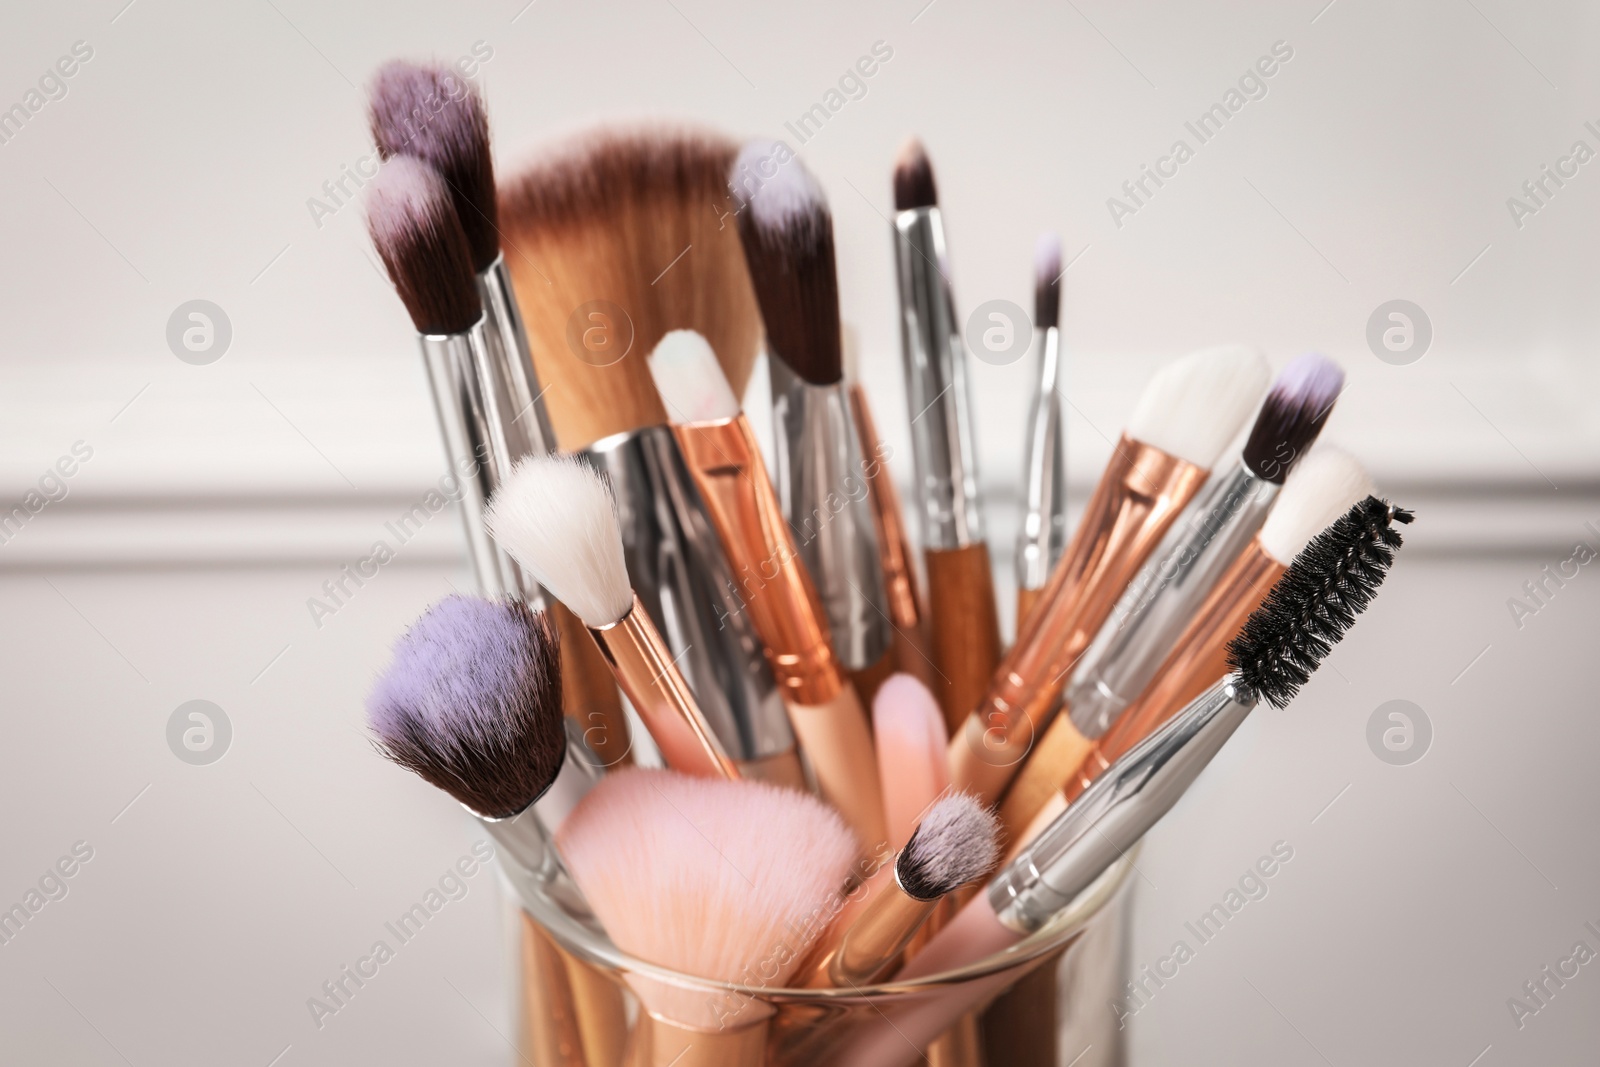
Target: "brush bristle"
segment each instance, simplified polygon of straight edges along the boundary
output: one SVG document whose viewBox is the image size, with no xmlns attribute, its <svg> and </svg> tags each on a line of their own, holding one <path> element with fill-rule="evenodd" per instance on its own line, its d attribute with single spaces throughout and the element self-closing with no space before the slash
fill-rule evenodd
<svg viewBox="0 0 1600 1067">
<path fill-rule="evenodd" d="M 900 885 L 910 896 L 923 901 L 936 900 L 986 873 L 998 858 L 999 823 L 993 812 L 970 794 L 956 793 L 942 798 L 931 807 L 897 858 L 895 872 Z"/>
<path fill-rule="evenodd" d="M 647 366 L 647 357 L 667 331 L 692 328 L 708 339 L 736 395 L 742 395 L 760 350 L 761 323 L 734 220 L 735 207 L 726 184 L 737 145 L 713 132 L 655 127 L 648 130 L 606 129 L 546 148 L 536 164 L 505 182 L 500 213 L 506 256 L 539 378 L 550 389 L 546 403 L 561 448 L 577 451 L 604 437 L 664 423 L 667 419 Z M 604 353 L 591 350 L 590 337 L 606 342 Z"/>
<path fill-rule="evenodd" d="M 625 952 L 664 967 L 716 981 L 780 988 L 799 964 L 805 948 L 832 916 L 836 896 L 856 855 L 858 843 L 837 813 L 809 794 L 753 780 L 731 781 L 693 777 L 662 770 L 626 769 L 607 775 L 583 800 L 557 833 L 557 846 L 571 874 L 614 943 Z M 727 1006 L 723 998 L 645 980 L 632 982 L 649 1010 L 685 1025 L 714 1031 Z"/>
<path fill-rule="evenodd" d="M 1034 266 L 1035 296 L 1035 317 L 1034 326 L 1036 330 L 1045 330 L 1059 325 L 1060 287 L 1062 255 L 1060 235 L 1047 231 L 1040 234 L 1036 244 Z"/>
<path fill-rule="evenodd" d="M 1229 669 L 1238 673 L 1241 695 L 1281 708 L 1291 700 L 1366 607 L 1385 578 L 1403 538 L 1393 523 L 1411 523 L 1413 514 L 1368 495 L 1310 541 L 1228 647 Z"/>
<path fill-rule="evenodd" d="M 483 313 L 474 277 L 468 245 L 447 190 L 438 174 L 427 164 L 410 157 L 395 157 L 382 166 L 367 188 L 366 209 L 369 234 L 392 282 L 420 334 L 450 334 L 466 332 Z"/>
<path fill-rule="evenodd" d="M 590 627 L 607 626 L 621 619 L 632 606 L 633 595 L 625 564 L 622 539 L 610 489 L 597 472 L 571 455 L 532 456 L 520 462 L 490 500 L 484 522 L 491 535 L 550 592 Z"/>
<path fill-rule="evenodd" d="M 873 699 L 872 716 L 890 843 L 900 846 L 910 838 L 922 813 L 948 787 L 947 730 L 938 703 L 926 686 L 912 674 L 898 673 L 883 681 Z"/>
<path fill-rule="evenodd" d="M 1342 369 L 1330 359 L 1318 353 L 1305 353 L 1291 361 L 1274 381 L 1262 405 L 1243 450 L 1243 462 L 1258 477 L 1281 486 L 1290 471 L 1316 440 L 1343 387 L 1344 377 Z"/>
<path fill-rule="evenodd" d="M 374 139 L 383 159 L 405 154 L 425 161 L 439 172 L 449 190 L 467 240 L 475 272 L 485 270 L 499 253 L 494 177 L 486 111 L 478 89 L 449 66 L 395 60 L 379 68 L 369 91 L 369 118 Z"/>
<path fill-rule="evenodd" d="M 396 643 L 391 663 L 374 685 L 367 702 L 368 723 L 380 753 L 442 789 L 476 814 L 496 818 L 510 817 L 530 806 L 557 776 L 565 754 L 559 645 L 556 629 L 543 612 L 534 614 L 521 601 L 492 601 L 480 597 L 450 596 L 433 605 Z"/>
<path fill-rule="evenodd" d="M 749 272 L 766 330 L 769 354 L 783 361 L 802 379 L 816 385 L 832 385 L 842 378 L 842 352 L 832 216 L 821 187 L 797 157 L 774 167 L 771 160 L 784 158 L 785 147 L 767 140 L 747 143 L 735 163 L 734 173 L 771 170 L 773 175 L 754 188 L 739 185 L 734 190 L 741 200 L 738 228 Z"/>
<path fill-rule="evenodd" d="M 1355 458 L 1337 447 L 1325 444 L 1313 450 L 1289 477 L 1258 535 L 1260 546 L 1273 559 L 1286 566 L 1295 559 L 1311 539 L 1359 501 L 1376 491 L 1366 470 Z"/>
<path fill-rule="evenodd" d="M 649 357 L 650 371 L 672 422 L 678 424 L 723 420 L 737 416 L 741 409 L 709 344 L 702 335 L 692 330 L 674 330 L 664 336 Z"/>
<path fill-rule="evenodd" d="M 931 164 L 924 147 L 918 139 L 912 137 L 903 143 L 896 160 L 893 179 L 895 206 L 897 212 L 937 206 L 937 193 Z"/>
<path fill-rule="evenodd" d="M 1262 354 L 1242 346 L 1222 346 L 1194 352 L 1163 367 L 1146 387 L 1126 428 L 1129 436 L 1203 468 L 1211 468 L 1225 447 L 1237 436 L 1266 386 L 1271 370 Z"/>
</svg>

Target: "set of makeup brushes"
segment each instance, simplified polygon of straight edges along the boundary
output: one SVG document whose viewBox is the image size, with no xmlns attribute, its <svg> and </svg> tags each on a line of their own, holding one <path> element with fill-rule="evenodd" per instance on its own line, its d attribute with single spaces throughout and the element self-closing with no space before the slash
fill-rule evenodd
<svg viewBox="0 0 1600 1067">
<path fill-rule="evenodd" d="M 478 592 L 438 601 L 401 638 L 368 703 L 378 750 L 461 802 L 498 842 L 503 872 L 535 916 L 551 898 L 619 950 L 599 959 L 529 918 L 523 928 L 527 1060 L 537 1064 L 903 1064 L 1055 1063 L 1053 954 L 1021 951 L 1120 864 L 1257 704 L 1286 705 L 1384 581 L 1411 514 L 1378 498 L 1357 461 L 1317 439 L 1344 383 L 1339 367 L 1318 354 L 1298 357 L 1273 379 L 1262 355 L 1238 346 L 1204 350 L 1167 363 L 1149 383 L 1071 537 L 1066 515 L 1059 243 L 1043 237 L 1035 261 L 1038 372 L 1027 420 L 1016 642 L 1003 650 L 977 477 L 974 413 L 932 163 L 913 141 L 895 163 L 893 226 L 919 556 L 913 546 L 866 393 L 847 377 L 831 214 L 821 185 L 787 146 L 687 130 L 599 130 L 556 148 L 511 180 L 496 184 L 486 110 L 477 89 L 448 68 L 397 61 L 381 69 L 371 91 L 371 126 L 385 163 L 368 188 L 370 237 L 417 331 L 447 455 L 466 483 L 462 501 Z M 764 350 L 771 383 L 771 467 L 740 403 Z M 828 990 L 864 998 L 913 985 L 864 1013 L 829 1007 Z M 1003 1010 L 1019 981 L 1038 1010 Z"/>
</svg>

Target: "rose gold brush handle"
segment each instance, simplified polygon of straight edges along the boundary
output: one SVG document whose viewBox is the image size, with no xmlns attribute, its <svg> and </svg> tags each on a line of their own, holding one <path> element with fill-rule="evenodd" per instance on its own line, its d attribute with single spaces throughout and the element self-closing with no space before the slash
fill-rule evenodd
<svg viewBox="0 0 1600 1067">
<path fill-rule="evenodd" d="M 824 797 L 833 802 L 857 831 L 864 849 L 871 851 L 886 835 L 876 760 L 867 719 L 855 690 L 846 683 L 832 645 L 821 603 L 799 557 L 747 420 L 741 415 L 731 419 L 673 426 L 681 449 L 736 574 L 737 589 L 764 644 L 797 738 L 809 761 Z"/>
<path fill-rule="evenodd" d="M 551 600 L 550 609 L 560 635 L 564 714 L 577 724 L 583 737 L 601 766 L 609 769 L 632 764 L 631 738 L 617 683 L 603 655 L 592 641 L 584 636 L 587 628 L 560 602 Z"/>
<path fill-rule="evenodd" d="M 1115 760 L 1130 750 L 1227 673 L 1227 646 L 1288 568 L 1263 551 L 1258 540 L 1252 540 L 1209 594 L 1174 645 L 1150 684 L 1098 741 L 1064 785 L 1063 794 L 1070 803 Z"/>
<path fill-rule="evenodd" d="M 1004 793 L 1032 746 L 1073 666 L 1131 579 L 1207 476 L 1204 469 L 1124 435 L 1119 441 L 1072 540 L 1044 589 L 1016 644 L 999 667 L 980 703 L 953 737 L 950 748 L 952 785 L 993 803 Z"/>
<path fill-rule="evenodd" d="M 628 1032 L 625 1004 L 621 988 L 594 966 L 563 950 L 552 940 L 564 962 L 573 999 L 587 1067 L 622 1067 Z"/>
<path fill-rule="evenodd" d="M 656 1015 L 648 1016 L 641 1012 L 639 1029 L 648 1043 L 648 1055 L 637 1062 L 650 1067 L 761 1067 L 764 1061 L 769 1026 L 765 1020 L 749 1026 L 711 1031 L 688 1028 Z"/>
<path fill-rule="evenodd" d="M 613 670 L 620 685 L 654 739 L 668 765 L 681 773 L 709 777 L 740 778 L 738 768 L 726 754 L 696 703 L 687 684 L 671 658 L 663 638 L 655 628 L 636 594 L 628 612 L 614 624 L 588 629 Z"/>
<path fill-rule="evenodd" d="M 849 395 L 866 467 L 864 471 L 872 507 L 892 629 L 892 657 L 894 669 L 914 675 L 932 690 L 935 676 L 927 639 L 924 612 L 899 497 L 888 466 L 888 448 L 880 441 L 865 392 L 859 384 L 852 384 Z"/>
</svg>

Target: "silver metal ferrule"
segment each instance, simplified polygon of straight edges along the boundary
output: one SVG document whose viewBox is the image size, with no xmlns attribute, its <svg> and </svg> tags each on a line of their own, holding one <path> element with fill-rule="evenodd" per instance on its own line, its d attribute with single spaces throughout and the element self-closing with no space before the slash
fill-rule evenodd
<svg viewBox="0 0 1600 1067">
<path fill-rule="evenodd" d="M 813 578 L 828 619 L 834 650 L 845 668 L 858 671 L 879 662 L 889 650 L 892 632 L 864 461 L 845 385 L 813 385 L 795 375 L 780 357 L 769 358 L 774 433 L 774 477 L 783 514 L 788 521 L 802 561 Z"/>
<path fill-rule="evenodd" d="M 923 548 L 945 550 L 965 547 L 985 539 L 978 491 L 972 406 L 965 351 L 947 276 L 946 248 L 940 209 L 930 207 L 900 212 L 894 217 L 895 247 L 907 404 L 910 417 L 920 531 Z"/>
<path fill-rule="evenodd" d="M 794 737 L 763 646 L 737 593 L 732 569 L 669 427 L 657 426 L 605 437 L 576 454 L 608 480 L 616 503 L 629 579 L 656 628 L 661 632 L 699 705 L 730 758 L 742 763 L 793 750 Z"/>
<path fill-rule="evenodd" d="M 482 303 L 488 320 L 497 381 L 502 385 L 508 427 L 521 449 L 512 456 L 514 460 L 530 454 L 541 455 L 555 451 L 558 444 L 547 413 L 542 389 L 533 364 L 526 333 L 503 256 L 498 256 L 477 278 Z"/>
<path fill-rule="evenodd" d="M 1153 678 L 1172 647 L 1213 587 L 1262 526 L 1280 487 L 1254 475 L 1241 461 L 1230 473 L 1211 475 L 1131 582 L 1077 666 L 1065 692 L 1073 723 L 1089 739 L 1100 737 Z"/>
<path fill-rule="evenodd" d="M 470 559 L 480 592 L 486 597 L 515 597 L 527 600 L 535 609 L 544 607 L 543 594 L 536 582 L 487 534 L 483 520 L 487 502 L 506 475 L 504 434 L 496 403 L 482 370 L 492 364 L 486 316 L 463 334 L 419 335 L 419 342 L 452 479 L 460 488 L 459 499 Z"/>
<path fill-rule="evenodd" d="M 1029 414 L 1025 442 L 1027 448 L 1024 489 L 1025 512 L 1018 537 L 1015 561 L 1018 587 L 1027 591 L 1043 588 L 1067 544 L 1065 429 L 1058 390 L 1060 375 L 1060 330 L 1053 326 L 1044 331 L 1033 402 Z"/>
<path fill-rule="evenodd" d="M 1117 760 L 1029 845 L 988 884 L 988 900 L 1001 924 L 1024 935 L 1039 930 L 1133 846 L 1180 798 L 1253 708 L 1256 701 L 1242 699 L 1236 690 L 1237 676 L 1230 673 L 1133 749 Z"/>
</svg>

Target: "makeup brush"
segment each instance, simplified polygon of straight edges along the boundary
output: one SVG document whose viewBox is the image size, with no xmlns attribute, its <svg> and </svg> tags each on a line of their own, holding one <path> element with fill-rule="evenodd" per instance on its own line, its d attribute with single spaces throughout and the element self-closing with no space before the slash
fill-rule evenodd
<svg viewBox="0 0 1600 1067">
<path fill-rule="evenodd" d="M 943 973 L 1009 949 L 1050 922 L 1093 884 L 1177 802 L 1256 704 L 1263 700 L 1277 709 L 1286 706 L 1370 602 L 1386 575 L 1402 539 L 1390 523 L 1410 514 L 1369 496 L 1319 534 L 1279 581 L 1229 650 L 1230 672 L 1157 731 L 1113 763 L 1112 767 L 989 883 L 933 941 L 894 975 L 897 982 Z M 953 1016 L 983 1002 L 1011 977 L 1002 971 L 998 976 L 966 982 L 919 1003 L 889 1008 L 884 1019 L 868 1026 L 836 1057 L 837 1064 L 891 1066 L 913 1062 L 916 1051 Z"/>
<path fill-rule="evenodd" d="M 503 869 L 520 892 L 530 890 L 534 874 L 546 861 L 546 840 L 592 785 L 597 773 L 591 756 L 579 756 L 583 743 L 563 729 L 560 663 L 555 632 L 544 612 L 533 612 L 522 601 L 450 596 L 432 606 L 396 644 L 391 664 L 375 683 L 367 703 L 368 724 L 379 752 L 443 790 L 472 812 L 500 847 Z M 611 991 L 589 989 L 576 999 L 564 974 L 562 956 L 549 941 L 524 939 L 530 1051 L 543 1064 L 582 1064 L 582 1019 L 619 1017 L 621 1002 Z"/>
<path fill-rule="evenodd" d="M 493 537 L 584 623 L 670 766 L 690 774 L 736 778 L 740 776 L 696 704 L 665 643 L 629 584 L 620 534 L 610 492 L 597 473 L 568 455 L 524 459 L 491 499 L 485 521 Z"/>
<path fill-rule="evenodd" d="M 1001 656 L 1000 634 L 977 480 L 973 409 L 966 355 L 949 283 L 949 257 L 932 168 L 922 144 L 913 138 L 902 147 L 892 175 L 896 213 L 893 220 L 903 359 L 917 492 L 915 498 L 927 577 L 929 639 L 938 671 L 936 692 L 952 737 L 978 702 Z"/>
<path fill-rule="evenodd" d="M 1018 594 L 1016 619 L 1018 632 L 1067 544 L 1067 519 L 1065 429 L 1059 390 L 1061 383 L 1060 283 L 1063 272 L 1060 237 L 1050 231 L 1041 234 L 1036 245 L 1034 265 L 1035 308 L 1034 331 L 1039 340 L 1039 361 L 1025 437 L 1024 512 L 1015 558 Z"/>
<path fill-rule="evenodd" d="M 1153 731 L 1227 671 L 1227 647 L 1276 582 L 1324 528 L 1372 493 L 1372 483 L 1361 465 L 1342 451 L 1327 446 L 1314 450 L 1290 479 L 1258 536 L 1246 547 L 1177 639 L 1144 692 L 1103 734 L 1063 787 L 1062 798 L 1069 803 L 1116 758 Z M 1411 513 L 1398 509 L 1382 523 L 1410 523 Z"/>
<path fill-rule="evenodd" d="M 498 390 L 504 397 L 506 433 L 517 446 L 511 460 L 554 450 L 556 443 L 501 250 L 493 166 L 486 109 L 477 88 L 449 67 L 396 60 L 381 66 L 370 90 L 368 117 L 382 159 L 408 154 L 431 165 L 441 176 L 450 193 L 467 242 L 480 299 L 488 318 Z"/>
<path fill-rule="evenodd" d="M 926 639 L 922 598 L 917 589 L 917 578 L 900 500 L 889 469 L 889 448 L 880 439 L 864 388 L 859 382 L 850 385 L 849 395 L 866 465 L 865 471 L 891 627 L 892 664 L 895 670 L 913 675 L 930 687 L 935 672 Z"/>
<path fill-rule="evenodd" d="M 812 576 L 828 618 L 835 652 L 852 675 L 871 674 L 885 662 L 890 652 L 891 626 L 860 442 L 843 379 L 843 357 L 832 217 L 822 189 L 802 162 L 777 142 L 754 141 L 742 148 L 729 179 L 747 172 L 764 176 L 760 182 L 731 182 L 741 205 L 737 226 L 765 328 L 771 380 L 776 484 L 785 517 L 794 530 L 801 559 Z"/>
<path fill-rule="evenodd" d="M 1013 839 L 1078 765 L 1132 700 L 1144 693 L 1186 626 L 1201 637 L 1211 632 L 1194 624 L 1215 588 L 1229 589 L 1218 603 L 1238 614 L 1215 638 L 1224 642 L 1306 541 L 1371 489 L 1364 473 L 1348 456 L 1330 454 L 1301 480 L 1276 522 L 1279 529 L 1298 528 L 1299 535 L 1287 543 L 1278 538 L 1277 572 L 1261 574 L 1259 563 L 1241 564 L 1244 579 L 1222 580 L 1242 555 L 1259 562 L 1260 554 L 1247 548 L 1279 498 L 1280 488 L 1317 437 L 1342 387 L 1343 373 L 1326 357 L 1309 353 L 1290 362 L 1268 391 L 1239 460 L 1230 471 L 1215 473 L 1185 509 L 1126 590 L 1075 669 L 1065 695 L 1067 714 L 1052 722 L 1007 795 L 1003 818 Z M 1159 701 L 1170 715 L 1223 673 L 1218 643 L 1212 672 L 1180 699 Z"/>
<path fill-rule="evenodd" d="M 909 674 L 894 674 L 880 687 L 873 704 L 872 716 L 889 840 L 894 847 L 901 847 L 910 837 L 923 813 L 948 788 L 947 743 L 942 715 L 931 693 L 920 680 Z"/>
<path fill-rule="evenodd" d="M 1056 702 L 1060 686 L 1132 578 L 1205 479 L 1209 468 L 1239 431 L 1266 386 L 1268 371 L 1264 358 L 1254 350 L 1235 346 L 1198 351 L 1164 366 L 1146 387 L 1070 542 L 1015 643 L 996 672 L 982 700 L 951 739 L 952 784 L 993 803 L 1005 791 Z"/>
<path fill-rule="evenodd" d="M 529 346 L 541 380 L 548 385 L 551 417 L 561 448 L 575 451 L 609 436 L 666 422 L 644 360 L 666 331 L 691 328 L 710 338 L 730 380 L 742 394 L 759 349 L 761 322 L 731 215 L 735 208 L 726 186 L 736 150 L 734 143 L 708 131 L 670 129 L 608 129 L 552 145 L 503 186 L 499 215 L 513 283 L 527 323 Z"/>
<path fill-rule="evenodd" d="M 717 135 L 687 131 L 612 131 L 577 138 L 548 149 L 507 187 L 500 210 L 511 272 L 528 319 L 530 348 L 549 391 L 550 410 L 563 447 L 575 451 L 608 480 L 620 516 L 629 578 L 727 753 L 748 773 L 798 785 L 802 775 L 789 725 L 759 639 L 727 592 L 731 570 L 686 471 L 645 366 L 645 356 L 666 331 L 690 326 L 718 339 L 731 376 L 743 387 L 759 343 L 760 322 L 731 217 L 733 208 L 725 183 L 734 145 Z M 610 682 L 604 664 L 596 663 L 575 679 L 596 690 Z M 572 641 L 568 648 L 590 651 L 589 641 Z"/>
<path fill-rule="evenodd" d="M 608 935 L 620 949 L 645 961 L 715 982 L 778 988 L 787 984 L 850 869 L 860 845 L 836 813 L 806 793 L 749 780 L 732 782 L 690 778 L 673 772 L 630 769 L 607 776 L 563 826 L 557 838 L 558 849 Z M 653 1067 L 762 1064 L 771 1009 L 756 1000 L 657 981 L 636 973 L 626 976 L 650 1018 L 647 1063 Z"/>
<path fill-rule="evenodd" d="M 370 237 L 416 329 L 451 474 L 459 478 L 470 559 L 480 589 L 491 594 L 530 596 L 539 604 L 538 588 L 482 531 L 480 519 L 487 500 L 506 473 L 496 405 L 481 372 L 492 365 L 487 323 L 473 284 L 469 250 L 447 190 L 437 173 L 418 160 L 400 157 L 382 168 L 368 186 L 365 206 Z"/>
<path fill-rule="evenodd" d="M 706 340 L 692 331 L 675 331 L 664 337 L 648 360 L 688 466 L 732 564 L 738 594 L 765 647 L 797 737 L 811 765 L 821 793 L 849 820 L 869 850 L 885 840 L 884 815 L 871 735 L 855 689 L 847 683 L 830 639 L 828 621 L 784 517 L 753 433 Z"/>
<path fill-rule="evenodd" d="M 791 984 L 804 987 L 855 987 L 870 984 L 884 976 L 946 895 L 986 873 L 998 857 L 997 822 L 990 811 L 966 794 L 949 794 L 930 807 L 893 863 L 892 876 L 826 952 L 814 955 L 802 966 Z"/>
</svg>

